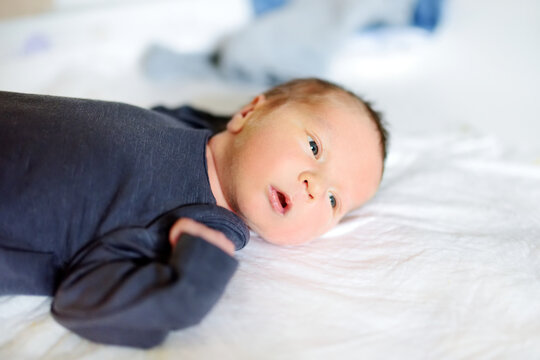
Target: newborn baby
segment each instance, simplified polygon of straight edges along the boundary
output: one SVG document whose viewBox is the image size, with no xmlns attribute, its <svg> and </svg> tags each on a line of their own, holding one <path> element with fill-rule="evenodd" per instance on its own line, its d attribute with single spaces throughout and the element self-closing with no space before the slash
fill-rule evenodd
<svg viewBox="0 0 540 360">
<path fill-rule="evenodd" d="M 386 149 L 386 132 L 378 116 L 367 103 L 337 85 L 318 79 L 299 79 L 278 86 L 260 95 L 229 118 L 217 117 L 189 107 L 144 109 L 125 104 L 101 101 L 0 92 L 0 261 L 0 294 L 53 295 L 51 313 L 59 323 L 87 339 L 102 343 L 148 348 L 160 344 L 170 331 L 185 328 L 201 321 L 219 299 L 238 265 L 232 254 L 246 245 L 250 229 L 274 245 L 299 244 L 314 239 L 338 223 L 347 212 L 362 205 L 374 195 L 381 180 Z"/>
</svg>

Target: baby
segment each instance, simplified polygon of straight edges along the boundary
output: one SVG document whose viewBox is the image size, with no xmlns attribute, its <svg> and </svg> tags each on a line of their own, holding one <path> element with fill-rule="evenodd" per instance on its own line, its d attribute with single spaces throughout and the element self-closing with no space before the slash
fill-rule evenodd
<svg viewBox="0 0 540 360">
<path fill-rule="evenodd" d="M 232 254 L 248 242 L 250 228 L 269 242 L 280 245 L 300 244 L 314 239 L 336 225 L 346 213 L 362 205 L 374 195 L 381 180 L 386 152 L 386 132 L 376 112 L 355 95 L 334 84 L 318 79 L 299 79 L 278 86 L 256 97 L 227 120 L 188 107 L 147 110 L 120 103 L 0 92 L 0 281 L 0 295 L 14 294 L 53 295 L 51 312 L 59 323 L 86 338 L 97 342 L 147 348 L 160 344 L 169 332 L 199 323 L 218 300 L 238 265 Z"/>
</svg>

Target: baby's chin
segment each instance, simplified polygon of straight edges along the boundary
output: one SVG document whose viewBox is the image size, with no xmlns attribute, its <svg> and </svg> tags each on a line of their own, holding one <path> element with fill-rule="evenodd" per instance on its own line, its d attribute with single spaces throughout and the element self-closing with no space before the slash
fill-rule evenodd
<svg viewBox="0 0 540 360">
<path fill-rule="evenodd" d="M 266 235 L 258 232 L 258 235 L 265 241 L 274 245 L 283 246 L 288 246 L 299 245 L 307 243 L 315 239 L 315 237 L 306 236 L 306 235 L 285 236 L 281 235 L 282 236 L 276 235 Z"/>
<path fill-rule="evenodd" d="M 317 238 L 325 232 L 319 234 L 314 231 L 299 230 L 298 226 L 291 228 L 290 226 L 286 228 L 284 227 L 268 226 L 265 224 L 260 225 L 249 221 L 244 217 L 243 218 L 250 229 L 251 230 L 256 233 L 265 241 L 272 244 L 280 246 L 284 246 L 299 245 L 307 243 Z"/>
</svg>

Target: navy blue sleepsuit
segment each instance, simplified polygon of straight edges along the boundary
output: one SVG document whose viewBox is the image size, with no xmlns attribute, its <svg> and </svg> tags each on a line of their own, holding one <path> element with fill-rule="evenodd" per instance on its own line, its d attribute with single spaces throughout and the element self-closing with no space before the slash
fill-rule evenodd
<svg viewBox="0 0 540 360">
<path fill-rule="evenodd" d="M 161 343 L 169 331 L 183 328 L 198 323 L 219 299 L 238 265 L 237 261 L 218 248 L 197 237 L 183 235 L 174 249 L 169 245 L 168 230 L 179 217 L 190 217 L 222 232 L 240 249 L 248 242 L 249 232 L 244 223 L 233 213 L 216 205 L 207 177 L 205 147 L 209 137 L 223 127 L 226 120 L 188 107 L 169 109 L 161 107 L 148 110 L 120 103 L 58 97 L 0 92 L 0 295 L 17 294 L 53 295 L 51 312 L 58 322 L 81 336 L 97 342 L 147 348 Z"/>
</svg>

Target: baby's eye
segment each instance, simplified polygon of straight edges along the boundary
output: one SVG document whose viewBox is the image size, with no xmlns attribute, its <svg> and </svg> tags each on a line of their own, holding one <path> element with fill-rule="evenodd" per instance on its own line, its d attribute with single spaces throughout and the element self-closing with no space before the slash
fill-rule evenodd
<svg viewBox="0 0 540 360">
<path fill-rule="evenodd" d="M 337 204 L 335 196 L 331 194 L 329 194 L 329 198 L 330 202 L 332 208 L 335 208 Z"/>
<path fill-rule="evenodd" d="M 314 156 L 317 156 L 319 151 L 318 146 L 315 140 L 310 136 L 308 136 L 308 139 L 311 150 Z"/>
</svg>

